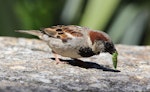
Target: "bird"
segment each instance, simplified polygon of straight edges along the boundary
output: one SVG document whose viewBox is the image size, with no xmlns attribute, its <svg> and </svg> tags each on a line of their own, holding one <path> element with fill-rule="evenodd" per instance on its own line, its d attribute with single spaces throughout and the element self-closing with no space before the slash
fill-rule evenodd
<svg viewBox="0 0 150 92">
<path fill-rule="evenodd" d="M 58 57 L 58 55 L 60 55 L 64 57 L 69 57 L 73 59 L 85 58 L 90 57 L 94 55 L 97 55 L 101 53 L 107 53 L 107 52 L 111 54 L 116 53 L 114 52 L 118 52 L 117 51 L 111 39 L 108 34 L 102 31 L 96 30 L 91 29 L 87 27 L 83 27 L 75 25 L 56 25 L 58 26 L 53 26 L 45 28 L 42 28 L 38 30 L 17 30 L 17 32 L 25 33 L 37 36 L 38 37 L 47 43 L 50 48 L 51 48 L 55 58 L 56 64 L 62 63 Z"/>
</svg>

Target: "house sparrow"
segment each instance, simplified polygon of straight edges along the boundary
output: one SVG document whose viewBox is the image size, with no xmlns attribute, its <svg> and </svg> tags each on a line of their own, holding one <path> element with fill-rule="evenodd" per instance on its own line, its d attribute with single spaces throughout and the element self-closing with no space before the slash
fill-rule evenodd
<svg viewBox="0 0 150 92">
<path fill-rule="evenodd" d="M 110 38 L 107 34 L 101 31 L 93 30 L 86 27 L 77 26 L 73 25 L 63 26 L 65 25 L 59 25 L 57 26 L 53 26 L 49 28 L 44 28 L 40 30 L 27 30 L 29 31 L 22 30 L 18 30 L 18 32 L 20 32 L 30 34 L 37 36 L 41 39 L 47 42 L 48 46 L 51 48 L 53 53 L 54 53 L 55 59 L 57 64 L 61 62 L 59 59 L 57 54 L 58 54 L 65 57 L 69 57 L 75 59 L 85 57 L 89 57 L 91 56 L 100 54 L 102 52 L 107 52 L 111 54 L 117 52 L 115 48 L 113 43 Z"/>
</svg>

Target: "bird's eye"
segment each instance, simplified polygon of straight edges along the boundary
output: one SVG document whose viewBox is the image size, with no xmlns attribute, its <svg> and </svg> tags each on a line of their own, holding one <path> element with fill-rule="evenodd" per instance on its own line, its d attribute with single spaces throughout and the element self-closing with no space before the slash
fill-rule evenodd
<svg viewBox="0 0 150 92">
<path fill-rule="evenodd" d="M 113 47 L 112 43 L 108 42 L 105 43 L 106 48 L 112 48 Z"/>
</svg>

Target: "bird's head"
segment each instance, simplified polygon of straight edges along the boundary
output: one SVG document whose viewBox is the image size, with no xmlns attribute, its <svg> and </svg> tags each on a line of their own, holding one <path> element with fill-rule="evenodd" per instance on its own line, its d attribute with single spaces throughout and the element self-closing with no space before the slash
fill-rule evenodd
<svg viewBox="0 0 150 92">
<path fill-rule="evenodd" d="M 90 34 L 90 38 L 94 48 L 94 50 L 97 54 L 101 52 L 107 52 L 111 54 L 116 53 L 114 52 L 118 52 L 117 51 L 112 41 L 109 36 L 105 33 L 101 31 L 97 32 L 95 31 L 91 31 Z"/>
</svg>

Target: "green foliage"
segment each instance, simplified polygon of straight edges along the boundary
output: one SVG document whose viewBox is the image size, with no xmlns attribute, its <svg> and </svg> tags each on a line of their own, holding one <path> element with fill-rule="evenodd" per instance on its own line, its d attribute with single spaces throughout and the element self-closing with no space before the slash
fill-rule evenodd
<svg viewBox="0 0 150 92">
<path fill-rule="evenodd" d="M 23 28 L 33 29 L 41 27 L 47 27 L 56 23 L 56 24 L 58 23 L 54 21 L 59 21 L 59 15 L 55 15 L 60 12 L 61 12 L 61 9 L 63 5 L 60 5 L 64 3 L 60 0 L 43 0 L 45 1 L 39 0 L 23 0 L 21 1 L 16 2 L 15 7 L 15 11 L 19 18 L 23 26 Z"/>
<path fill-rule="evenodd" d="M 24 36 L 14 32 L 14 30 L 23 29 L 39 29 L 43 27 L 48 27 L 53 25 L 64 24 L 70 25 L 73 24 L 84 26 L 86 26 L 93 29 L 97 29 L 105 31 L 111 36 L 112 40 L 116 43 L 124 44 L 137 45 L 146 45 L 150 44 L 150 35 L 149 37 L 150 31 L 150 26 L 149 28 L 150 20 L 150 1 L 148 0 L 95 0 L 0 0 L 0 35 L 3 36 Z"/>
<path fill-rule="evenodd" d="M 124 35 L 127 30 L 128 32 L 128 27 L 130 27 L 130 24 L 131 26 L 135 18 L 139 12 L 138 6 L 137 8 L 135 5 L 128 5 L 124 7 L 123 7 L 117 16 L 114 22 L 109 28 L 109 32 L 108 32 L 111 37 L 112 37 L 113 41 L 117 42 L 121 41 L 120 40 Z"/>
<path fill-rule="evenodd" d="M 107 24 L 110 19 L 110 18 L 112 15 L 117 6 L 120 1 L 121 0 L 89 0 L 89 2 L 88 2 L 84 13 L 83 14 L 83 19 L 82 17 L 81 22 L 80 24 L 84 26 L 87 26 L 94 29 L 102 29 L 100 30 L 104 29 L 104 28 Z"/>
</svg>

